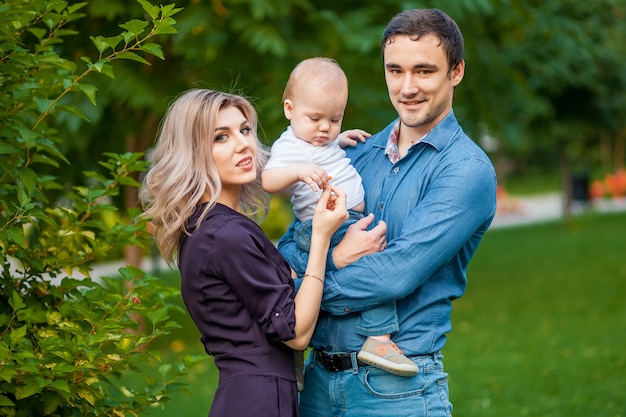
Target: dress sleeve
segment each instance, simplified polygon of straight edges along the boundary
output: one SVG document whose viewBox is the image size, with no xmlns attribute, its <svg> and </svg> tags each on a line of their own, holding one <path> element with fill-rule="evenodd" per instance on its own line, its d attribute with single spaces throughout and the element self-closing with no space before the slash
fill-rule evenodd
<svg viewBox="0 0 626 417">
<path fill-rule="evenodd" d="M 286 341 L 295 338 L 295 294 L 289 268 L 274 246 L 265 236 L 259 227 L 247 219 L 230 221 L 219 230 L 217 238 L 220 243 L 219 258 L 215 266 L 221 270 L 215 272 L 226 278 L 232 289 L 251 316 L 252 320 L 256 321 L 268 338 L 273 341 Z"/>
</svg>

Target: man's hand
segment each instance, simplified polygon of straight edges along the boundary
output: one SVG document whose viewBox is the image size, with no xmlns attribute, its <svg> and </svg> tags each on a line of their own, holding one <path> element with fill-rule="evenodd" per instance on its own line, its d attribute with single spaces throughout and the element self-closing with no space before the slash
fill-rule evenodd
<svg viewBox="0 0 626 417">
<path fill-rule="evenodd" d="M 343 239 L 335 248 L 333 252 L 333 262 L 337 268 L 342 268 L 356 261 L 365 255 L 371 254 L 382 251 L 386 248 L 386 223 L 380 220 L 375 227 L 368 231 L 367 229 L 374 219 L 374 215 L 370 214 L 349 227 Z"/>
</svg>

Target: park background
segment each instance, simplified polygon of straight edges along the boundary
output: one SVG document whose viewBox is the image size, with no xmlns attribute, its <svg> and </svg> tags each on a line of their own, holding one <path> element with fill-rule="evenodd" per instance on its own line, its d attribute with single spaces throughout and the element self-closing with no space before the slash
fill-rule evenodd
<svg viewBox="0 0 626 417">
<path fill-rule="evenodd" d="M 42 187 L 40 201 L 53 207 L 66 205 L 68 190 L 93 188 L 94 175 L 85 176 L 85 171 L 106 172 L 105 153 L 148 152 L 168 104 L 185 89 L 199 87 L 232 91 L 250 96 L 259 112 L 261 140 L 269 146 L 285 127 L 280 99 L 287 76 L 296 63 L 313 55 L 336 58 L 350 79 L 350 96 L 343 127 L 378 131 L 396 116 L 386 94 L 380 50 L 381 30 L 395 13 L 411 7 L 438 7 L 457 21 L 465 37 L 466 75 L 455 96 L 455 114 L 464 128 L 491 156 L 499 176 L 499 216 L 523 215 L 524 196 L 547 193 L 559 196 L 560 217 L 544 223 L 490 230 L 470 267 L 468 293 L 456 302 L 449 345 L 444 352 L 456 416 L 626 416 L 626 357 L 626 309 L 621 298 L 626 287 L 625 236 L 626 218 L 622 212 L 604 213 L 596 207 L 623 201 L 625 191 L 626 83 L 626 5 L 623 0 L 574 1 L 459 0 L 419 1 L 194 0 L 177 2 L 172 31 L 164 30 L 153 39 L 161 48 L 149 47 L 140 58 L 128 56 L 113 63 L 114 77 L 92 73 L 82 81 L 95 87 L 75 89 L 62 98 L 67 111 L 50 111 L 45 128 L 55 130 L 54 145 L 67 161 L 57 165 L 14 162 L 4 144 L 0 149 L 6 171 L 2 176 L 4 233 L 12 223 L 6 203 L 14 199 L 25 205 L 11 177 L 11 168 L 24 178 L 23 166 L 36 167 L 37 185 L 54 180 L 55 187 Z M 198 334 L 183 311 L 175 290 L 170 290 L 171 316 L 182 328 L 169 327 L 150 346 L 160 352 L 160 363 L 177 363 L 189 355 L 197 355 L 179 382 L 187 384 L 150 399 L 149 415 L 206 415 L 216 383 L 215 369 L 202 352 Z M 125 21 L 149 18 L 144 4 L 118 0 L 91 0 L 85 3 L 31 1 L 43 10 L 68 7 L 85 14 L 63 25 L 62 41 L 52 43 L 50 51 L 78 65 L 66 75 L 79 74 L 89 55 L 96 63 L 98 42 L 92 36 L 115 36 Z M 177 288 L 178 273 L 160 265 L 147 241 L 113 245 L 69 266 L 55 265 L 58 277 L 62 270 L 85 272 L 111 260 L 144 267 L 166 286 Z M 3 373 L 0 367 L 0 413 L 11 408 L 2 398 L 14 403 L 41 395 L 44 410 L 61 410 L 61 405 L 45 407 L 58 390 L 63 399 L 73 399 L 73 390 L 35 378 L 36 363 Z M 126 186 L 106 201 L 111 208 L 98 213 L 105 227 L 130 222 L 125 210 L 138 206 L 136 187 Z M 278 238 L 293 217 L 288 200 L 276 196 L 262 226 L 272 238 Z M 37 52 L 38 41 L 53 37 L 54 23 L 42 18 L 43 32 L 20 30 L 21 47 Z M 3 2 L 0 7 L 3 33 L 8 39 L 17 28 L 15 14 L 25 2 Z M 2 336 L 14 334 L 6 349 L 0 342 L 0 357 L 12 348 L 18 351 L 16 327 L 0 316 Z M 7 281 L 16 278 L 7 266 L 13 233 L 0 234 Z M 4 66 L 1 95 L 15 97 L 15 83 Z M 136 384 L 131 368 L 117 371 L 119 386 Z M 12 110 L 3 105 L 3 136 L 11 122 Z M 75 392 L 77 396 L 99 405 L 98 393 Z M 6 65 L 13 50 L 3 41 L 1 65 Z M 29 391 L 9 395 L 8 387 L 23 384 Z M 6 281 L 1 282 L 4 297 L 14 300 Z M 15 309 L 16 301 L 3 302 L 3 312 Z M 45 113 L 31 84 L 37 112 Z M 30 261 L 25 242 L 22 263 Z M 67 374 L 75 379 L 77 367 Z"/>
</svg>

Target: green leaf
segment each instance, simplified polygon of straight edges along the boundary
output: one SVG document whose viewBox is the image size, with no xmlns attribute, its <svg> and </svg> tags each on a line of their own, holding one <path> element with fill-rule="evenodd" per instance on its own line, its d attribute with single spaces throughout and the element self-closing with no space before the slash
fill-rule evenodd
<svg viewBox="0 0 626 417">
<path fill-rule="evenodd" d="M 157 6 L 152 5 L 152 4 L 145 0 L 137 0 L 138 2 L 142 7 L 149 15 L 153 20 L 157 19 L 159 14 L 159 7 Z"/>
<path fill-rule="evenodd" d="M 44 37 L 47 32 L 45 29 L 32 27 L 27 30 L 32 33 L 38 40 L 40 40 Z"/>
<path fill-rule="evenodd" d="M 59 37 L 64 36 L 68 36 L 75 35 L 79 34 L 79 32 L 75 30 L 64 29 L 60 29 L 55 32 L 55 36 Z"/>
<path fill-rule="evenodd" d="M 11 299 L 9 299 L 9 303 L 13 310 L 17 311 L 26 307 L 26 305 L 17 291 L 13 291 Z M 20 328 L 11 332 L 13 338 L 14 332 L 17 338 L 22 338 L 26 333 L 26 325 Z"/>
<path fill-rule="evenodd" d="M 150 65 L 150 63 L 142 57 L 137 54 L 133 52 L 125 51 L 123 51 L 116 55 L 117 58 L 123 59 L 132 60 L 145 64 Z"/>
<path fill-rule="evenodd" d="M 24 141 L 29 148 L 35 146 L 36 142 L 39 137 L 38 133 L 30 129 L 28 129 L 23 126 L 19 126 L 18 129 L 19 132 Z"/>
<path fill-rule="evenodd" d="M 78 3 L 71 5 L 68 6 L 67 10 L 69 14 L 72 14 L 78 10 L 82 8 L 88 4 L 87 2 L 81 2 L 79 3 Z"/>
<path fill-rule="evenodd" d="M 161 6 L 161 12 L 164 18 L 168 18 L 176 14 L 182 10 L 184 9 L 182 8 L 177 8 L 176 9 L 175 4 L 167 4 L 169 5 L 165 5 Z M 173 21 L 173 19 L 169 21 Z"/>
<path fill-rule="evenodd" d="M 165 59 L 163 53 L 162 48 L 159 44 L 153 43 L 147 43 L 140 46 L 140 50 L 141 50 L 157 57 L 163 60 Z"/>
<path fill-rule="evenodd" d="M 110 64 L 109 66 L 110 60 L 108 59 L 102 59 L 93 64 L 89 60 L 88 65 L 89 67 L 95 69 L 97 72 L 102 73 L 108 76 L 113 79 L 115 78 L 112 66 Z"/>
<path fill-rule="evenodd" d="M 168 313 L 168 308 L 169 307 L 165 306 L 154 310 L 147 313 L 147 317 L 153 324 L 157 324 L 169 318 Z"/>
<path fill-rule="evenodd" d="M 40 380 L 44 380 L 41 378 L 31 378 L 25 378 L 28 382 L 23 386 L 19 386 L 16 390 L 16 399 L 19 400 L 29 397 L 38 393 L 42 391 L 43 387 Z"/>
<path fill-rule="evenodd" d="M 27 329 L 26 325 L 23 326 L 17 329 L 13 329 L 10 333 L 10 336 L 11 342 L 14 346 L 15 345 L 21 341 L 25 337 Z M 24 354 L 25 352 L 23 351 L 19 354 Z"/>
<path fill-rule="evenodd" d="M 0 154 L 13 154 L 18 150 L 12 146 L 4 141 L 0 141 Z"/>
<path fill-rule="evenodd" d="M 80 83 L 76 85 L 88 98 L 90 102 L 94 105 L 96 105 L 96 92 L 98 91 L 97 87 L 91 84 L 86 84 Z"/>
<path fill-rule="evenodd" d="M 78 393 L 79 397 L 84 399 L 89 402 L 90 406 L 95 406 L 95 397 L 92 391 L 86 388 L 79 388 L 75 391 Z"/>
<path fill-rule="evenodd" d="M 144 31 L 148 24 L 148 22 L 138 19 L 134 19 L 118 26 L 130 32 L 129 34 L 124 36 L 126 42 L 128 43 L 129 40 L 136 37 L 139 37 L 143 31 Z"/>
<path fill-rule="evenodd" d="M 18 181 L 25 186 L 27 192 L 30 194 L 35 190 L 37 183 L 38 179 L 37 175 L 35 171 L 28 167 L 22 166 L 17 169 L 18 177 Z"/>
<path fill-rule="evenodd" d="M 173 18 L 167 18 L 160 21 L 154 21 L 154 26 L 155 28 L 153 34 L 174 34 L 178 32 L 174 26 L 176 22 Z"/>
<path fill-rule="evenodd" d="M 40 397 L 43 402 L 43 410 L 45 416 L 52 415 L 56 411 L 58 407 L 62 406 L 66 402 L 63 398 L 56 394 L 51 392 L 47 392 Z"/>
<path fill-rule="evenodd" d="M 68 393 L 72 392 L 67 381 L 63 380 L 56 380 L 52 382 L 51 382 L 49 386 L 58 390 L 64 393 Z"/>
<path fill-rule="evenodd" d="M 18 368 L 5 365 L 0 369 L 0 380 L 4 380 L 8 383 L 12 383 L 11 382 L 13 379 L 18 373 Z"/>
<path fill-rule="evenodd" d="M 121 34 L 117 36 L 110 37 L 96 36 L 90 36 L 90 38 L 100 53 L 102 53 L 110 47 L 113 51 L 124 38 Z"/>
<path fill-rule="evenodd" d="M 34 99 L 33 99 L 37 105 L 37 109 L 39 113 L 43 113 L 47 112 L 50 107 L 52 103 L 52 101 L 46 98 L 38 97 L 34 97 Z"/>
<path fill-rule="evenodd" d="M 20 246 L 20 247 L 24 247 L 25 246 L 25 242 L 24 235 L 22 228 L 21 227 L 19 228 L 11 228 L 6 230 L 6 233 L 9 240 L 14 242 Z"/>
<path fill-rule="evenodd" d="M 9 398 L 2 394 L 0 394 L 0 407 L 7 406 L 15 406 L 15 403 L 10 400 Z M 9 382 L 11 381 L 6 381 Z"/>
<path fill-rule="evenodd" d="M 0 341 L 0 362 L 4 362 L 7 357 L 8 357 L 10 350 L 8 345 L 4 341 Z M 2 378 L 2 372 L 10 368 L 5 366 L 4 367 L 0 367 L 0 378 Z M 1 323 L 3 328 L 6 323 L 6 320 L 5 323 Z"/>
<path fill-rule="evenodd" d="M 18 190 L 18 201 L 22 209 L 25 209 L 27 206 L 31 201 L 30 196 L 29 198 L 29 193 L 26 192 L 23 186 L 20 186 Z"/>
</svg>

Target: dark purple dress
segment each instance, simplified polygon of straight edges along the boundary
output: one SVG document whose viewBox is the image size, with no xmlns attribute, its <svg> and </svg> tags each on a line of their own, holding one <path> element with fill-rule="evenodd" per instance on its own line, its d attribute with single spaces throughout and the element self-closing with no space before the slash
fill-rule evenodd
<svg viewBox="0 0 626 417">
<path fill-rule="evenodd" d="M 191 235 L 184 238 L 179 251 L 179 266 L 182 278 L 181 289 L 183 300 L 202 337 L 206 352 L 213 357 L 219 372 L 219 381 L 209 417 L 261 417 L 298 417 L 297 391 L 294 368 L 293 351 L 281 342 L 295 337 L 294 329 L 295 321 L 294 286 L 287 263 L 258 225 L 243 215 L 223 205 L 217 204 L 196 231 L 195 224 L 204 206 L 200 207 L 190 219 L 187 227 Z"/>
</svg>

